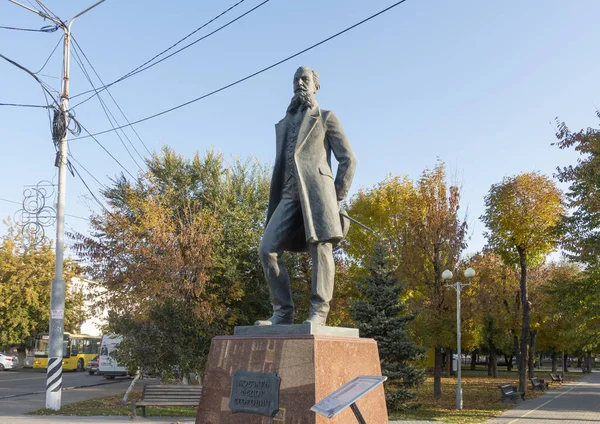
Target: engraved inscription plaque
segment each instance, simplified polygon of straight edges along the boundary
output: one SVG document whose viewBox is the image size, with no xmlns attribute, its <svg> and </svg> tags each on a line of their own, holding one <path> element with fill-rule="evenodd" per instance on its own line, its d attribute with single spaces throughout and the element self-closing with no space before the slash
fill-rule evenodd
<svg viewBox="0 0 600 424">
<path fill-rule="evenodd" d="M 269 417 L 274 417 L 279 409 L 279 391 L 281 379 L 276 373 L 261 373 L 237 370 L 232 377 L 232 385 L 229 404 L 229 407 L 232 413 L 249 413 L 263 415 Z"/>
</svg>

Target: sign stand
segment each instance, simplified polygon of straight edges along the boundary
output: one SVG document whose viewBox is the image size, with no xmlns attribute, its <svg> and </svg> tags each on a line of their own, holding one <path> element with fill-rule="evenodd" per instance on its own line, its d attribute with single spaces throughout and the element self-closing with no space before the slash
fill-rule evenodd
<svg viewBox="0 0 600 424">
<path fill-rule="evenodd" d="M 352 403 L 350 406 L 359 424 L 366 424 L 366 422 L 363 417 L 356 403 Z"/>
<path fill-rule="evenodd" d="M 311 410 L 327 417 L 331 418 L 338 414 L 344 409 L 349 406 L 353 412 L 359 424 L 367 424 L 355 402 L 388 379 L 384 376 L 359 376 L 344 385 L 340 388 L 323 399 L 312 407 Z"/>
</svg>

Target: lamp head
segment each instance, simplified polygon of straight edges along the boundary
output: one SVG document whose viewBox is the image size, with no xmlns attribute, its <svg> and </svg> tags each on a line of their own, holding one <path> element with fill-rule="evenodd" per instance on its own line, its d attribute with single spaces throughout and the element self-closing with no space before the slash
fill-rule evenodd
<svg viewBox="0 0 600 424">
<path fill-rule="evenodd" d="M 469 267 L 464 272 L 464 274 L 465 278 L 470 279 L 472 279 L 476 274 L 475 270 L 473 268 Z"/>
<path fill-rule="evenodd" d="M 442 278 L 447 281 L 453 278 L 453 273 L 449 270 L 444 270 L 442 274 Z"/>
</svg>

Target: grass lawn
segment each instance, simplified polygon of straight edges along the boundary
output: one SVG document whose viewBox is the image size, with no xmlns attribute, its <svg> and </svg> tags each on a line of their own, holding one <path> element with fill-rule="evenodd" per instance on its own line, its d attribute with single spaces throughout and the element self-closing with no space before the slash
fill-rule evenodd
<svg viewBox="0 0 600 424">
<path fill-rule="evenodd" d="M 59 415 L 82 416 L 131 416 L 131 401 L 138 400 L 141 396 L 141 390 L 135 390 L 130 393 L 128 404 L 122 404 L 121 401 L 123 394 L 77 402 L 65 405 L 58 411 L 47 409 L 42 409 L 32 412 L 31 415 Z M 146 407 L 146 416 L 196 417 L 196 407 Z M 141 409 L 138 409 L 138 415 L 141 415 Z"/>
<path fill-rule="evenodd" d="M 428 378 L 417 390 L 420 408 L 403 413 L 390 415 L 390 420 L 421 420 L 442 421 L 452 423 L 481 423 L 501 414 L 506 410 L 513 408 L 515 404 L 511 402 L 500 403 L 500 391 L 497 386 L 501 384 L 507 384 L 518 385 L 518 375 L 516 371 L 509 372 L 505 371 L 498 371 L 499 377 L 494 379 L 487 376 L 487 371 L 481 370 L 472 371 L 464 369 L 462 373 L 463 407 L 461 411 L 456 410 L 456 391 L 457 381 L 456 377 L 448 378 L 442 378 L 442 400 L 433 400 L 433 377 Z M 534 393 L 530 391 L 531 386 L 529 382 L 526 401 L 539 396 L 543 393 L 538 391 Z M 539 371 L 535 375 L 549 382 L 549 371 Z M 565 375 L 565 380 L 577 380 L 583 376 L 579 373 Z M 550 385 L 550 389 L 558 387 Z"/>
</svg>

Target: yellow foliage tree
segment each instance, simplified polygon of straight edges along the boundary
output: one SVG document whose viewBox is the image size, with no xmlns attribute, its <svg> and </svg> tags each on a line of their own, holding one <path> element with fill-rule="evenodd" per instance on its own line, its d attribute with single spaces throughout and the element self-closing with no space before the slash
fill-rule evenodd
<svg viewBox="0 0 600 424">
<path fill-rule="evenodd" d="M 421 311 L 416 318 L 414 331 L 420 345 L 435 348 L 434 380 L 434 397 L 441 399 L 442 349 L 454 349 L 456 337 L 454 326 L 448 324 L 454 322 L 454 296 L 445 288 L 441 275 L 444 269 L 455 269 L 465 245 L 466 222 L 459 218 L 460 198 L 460 188 L 446 184 L 445 164 L 438 162 L 434 168 L 425 170 L 418 181 L 413 181 L 407 177 L 389 177 L 372 189 L 362 190 L 350 200 L 349 214 L 376 231 L 389 251 L 399 279 L 407 283 L 406 299 L 411 311 Z M 363 232 L 354 225 L 347 236 L 349 256 L 359 264 L 364 264 L 375 241 L 376 236 Z"/>
<path fill-rule="evenodd" d="M 507 264 L 518 265 L 520 269 L 520 289 L 522 313 L 522 321 L 519 362 L 519 389 L 524 393 L 526 389 L 526 369 L 530 335 L 530 307 L 527 282 L 527 271 L 528 267 L 539 263 L 556 248 L 559 234 L 556 227 L 565 213 L 562 194 L 551 179 L 536 172 L 532 172 L 504 178 L 502 182 L 492 186 L 485 198 L 486 212 L 481 218 L 489 230 L 486 234 L 490 247 L 504 258 Z"/>
</svg>

